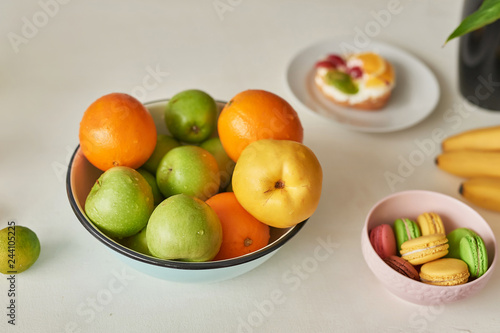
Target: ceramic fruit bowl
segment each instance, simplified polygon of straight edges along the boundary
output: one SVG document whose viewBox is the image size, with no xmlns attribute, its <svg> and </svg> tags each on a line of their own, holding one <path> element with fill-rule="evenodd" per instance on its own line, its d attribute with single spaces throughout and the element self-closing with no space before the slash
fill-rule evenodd
<svg viewBox="0 0 500 333">
<path fill-rule="evenodd" d="M 496 239 L 492 230 L 489 225 L 476 211 L 457 199 L 436 192 L 417 190 L 399 192 L 384 198 L 374 205 L 368 214 L 362 231 L 361 242 L 363 255 L 367 264 L 382 285 L 395 295 L 405 300 L 416 304 L 429 305 L 444 304 L 459 301 L 474 295 L 484 288 L 491 277 L 495 268 L 497 259 L 496 255 L 497 251 Z M 486 273 L 480 277 L 464 284 L 452 286 L 437 286 L 410 279 L 397 272 L 387 265 L 376 253 L 369 240 L 369 233 L 371 229 L 378 225 L 386 223 L 392 225 L 395 220 L 403 217 L 414 219 L 423 212 L 434 212 L 440 215 L 447 234 L 454 229 L 463 227 L 471 229 L 481 236 L 485 243 L 488 255 L 489 267 Z"/>
<path fill-rule="evenodd" d="M 91 188 L 102 172 L 91 164 L 85 157 L 78 146 L 74 152 L 68 167 L 66 186 L 70 204 L 77 218 L 88 232 L 127 264 L 140 272 L 166 280 L 178 282 L 190 282 L 194 283 L 213 282 L 225 280 L 241 275 L 255 268 L 263 263 L 276 253 L 285 243 L 296 235 L 304 225 L 307 220 L 289 228 L 270 228 L 270 240 L 267 246 L 252 253 L 232 259 L 204 262 L 187 262 L 159 259 L 132 250 L 124 246 L 107 236 L 94 226 L 85 214 L 84 207 L 86 198 Z M 163 115 L 168 100 L 165 99 L 144 104 L 153 116 L 159 134 L 169 134 L 165 125 Z M 220 111 L 226 103 L 217 101 Z"/>
</svg>

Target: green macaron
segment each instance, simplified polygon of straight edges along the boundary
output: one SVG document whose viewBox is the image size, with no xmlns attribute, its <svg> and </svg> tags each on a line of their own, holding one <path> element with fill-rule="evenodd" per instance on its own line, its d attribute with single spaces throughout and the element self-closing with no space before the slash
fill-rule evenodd
<svg viewBox="0 0 500 333">
<path fill-rule="evenodd" d="M 465 228 L 459 228 L 454 230 L 447 235 L 449 242 L 449 253 L 447 257 L 462 259 L 468 266 L 471 278 L 477 278 L 483 275 L 488 270 L 488 256 L 485 244 L 481 237 L 472 230 Z"/>
<path fill-rule="evenodd" d="M 419 226 L 413 221 L 407 218 L 402 218 L 395 221 L 393 226 L 396 239 L 396 243 L 398 252 L 399 254 L 401 249 L 401 244 L 407 241 L 421 236 L 421 232 Z"/>
<path fill-rule="evenodd" d="M 447 256 L 445 257 L 461 259 L 460 254 L 460 241 L 466 236 L 472 236 L 477 235 L 473 231 L 467 228 L 457 228 L 447 234 L 448 241 L 449 247 L 449 252 Z"/>
</svg>

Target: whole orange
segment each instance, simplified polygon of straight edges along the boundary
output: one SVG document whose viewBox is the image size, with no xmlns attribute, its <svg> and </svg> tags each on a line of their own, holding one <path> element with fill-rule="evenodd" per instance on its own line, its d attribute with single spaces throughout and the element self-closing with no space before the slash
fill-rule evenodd
<svg viewBox="0 0 500 333">
<path fill-rule="evenodd" d="M 112 93 L 101 97 L 91 104 L 86 110 L 80 123 L 79 137 L 81 150 L 87 159 L 95 166 L 104 171 L 115 166 L 125 166 L 136 169 L 146 162 L 153 152 L 156 144 L 157 136 L 155 124 L 151 115 L 141 102 L 129 95 L 122 93 Z"/>
<path fill-rule="evenodd" d="M 256 251 L 264 247 L 268 244 L 270 236 L 270 230 L 269 226 L 259 221 L 251 215 L 241 206 L 232 192 L 223 192 L 209 198 L 206 202 L 215 212 L 219 218 L 222 226 L 222 244 L 218 253 L 213 260 L 223 260 L 238 257 Z"/>
<path fill-rule="evenodd" d="M 244 148 L 252 142 L 262 139 L 267 139 L 290 140 L 302 143 L 303 137 L 303 128 L 297 113 L 287 101 L 273 93 L 262 90 L 247 90 L 237 94 L 227 103 L 221 112 L 218 121 L 218 132 L 220 139 L 225 151 L 232 160 L 236 162 Z"/>
</svg>

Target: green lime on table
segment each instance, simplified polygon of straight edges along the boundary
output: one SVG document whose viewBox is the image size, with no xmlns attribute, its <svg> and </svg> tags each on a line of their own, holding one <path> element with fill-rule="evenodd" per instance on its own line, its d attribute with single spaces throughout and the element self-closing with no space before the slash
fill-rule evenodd
<svg viewBox="0 0 500 333">
<path fill-rule="evenodd" d="M 10 226 L 0 230 L 0 272 L 3 274 L 17 274 L 26 270 L 34 264 L 38 258 L 40 253 L 40 243 L 36 234 L 29 228 L 21 226 Z"/>
</svg>

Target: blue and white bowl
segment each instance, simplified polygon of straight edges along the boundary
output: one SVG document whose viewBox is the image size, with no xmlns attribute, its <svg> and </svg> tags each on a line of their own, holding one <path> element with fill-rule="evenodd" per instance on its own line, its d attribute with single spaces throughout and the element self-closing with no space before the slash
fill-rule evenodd
<svg viewBox="0 0 500 333">
<path fill-rule="evenodd" d="M 307 220 L 300 223 L 290 228 L 283 229 L 271 228 L 271 235 L 269 244 L 265 247 L 252 253 L 239 257 L 227 260 L 204 262 L 186 262 L 160 259 L 137 252 L 124 246 L 102 233 L 87 217 L 84 210 L 85 200 L 95 182 L 102 173 L 87 160 L 78 146 L 75 150 L 69 164 L 66 182 L 67 193 L 70 204 L 77 218 L 87 231 L 128 265 L 140 272 L 166 280 L 178 282 L 187 282 L 196 283 L 220 281 L 230 279 L 245 273 L 262 264 L 277 252 L 285 243 L 296 235 L 304 225 Z M 169 100 L 165 99 L 144 104 L 153 116 L 159 134 L 168 134 L 164 121 L 164 110 Z M 217 101 L 218 106 L 221 110 L 226 103 Z"/>
</svg>

